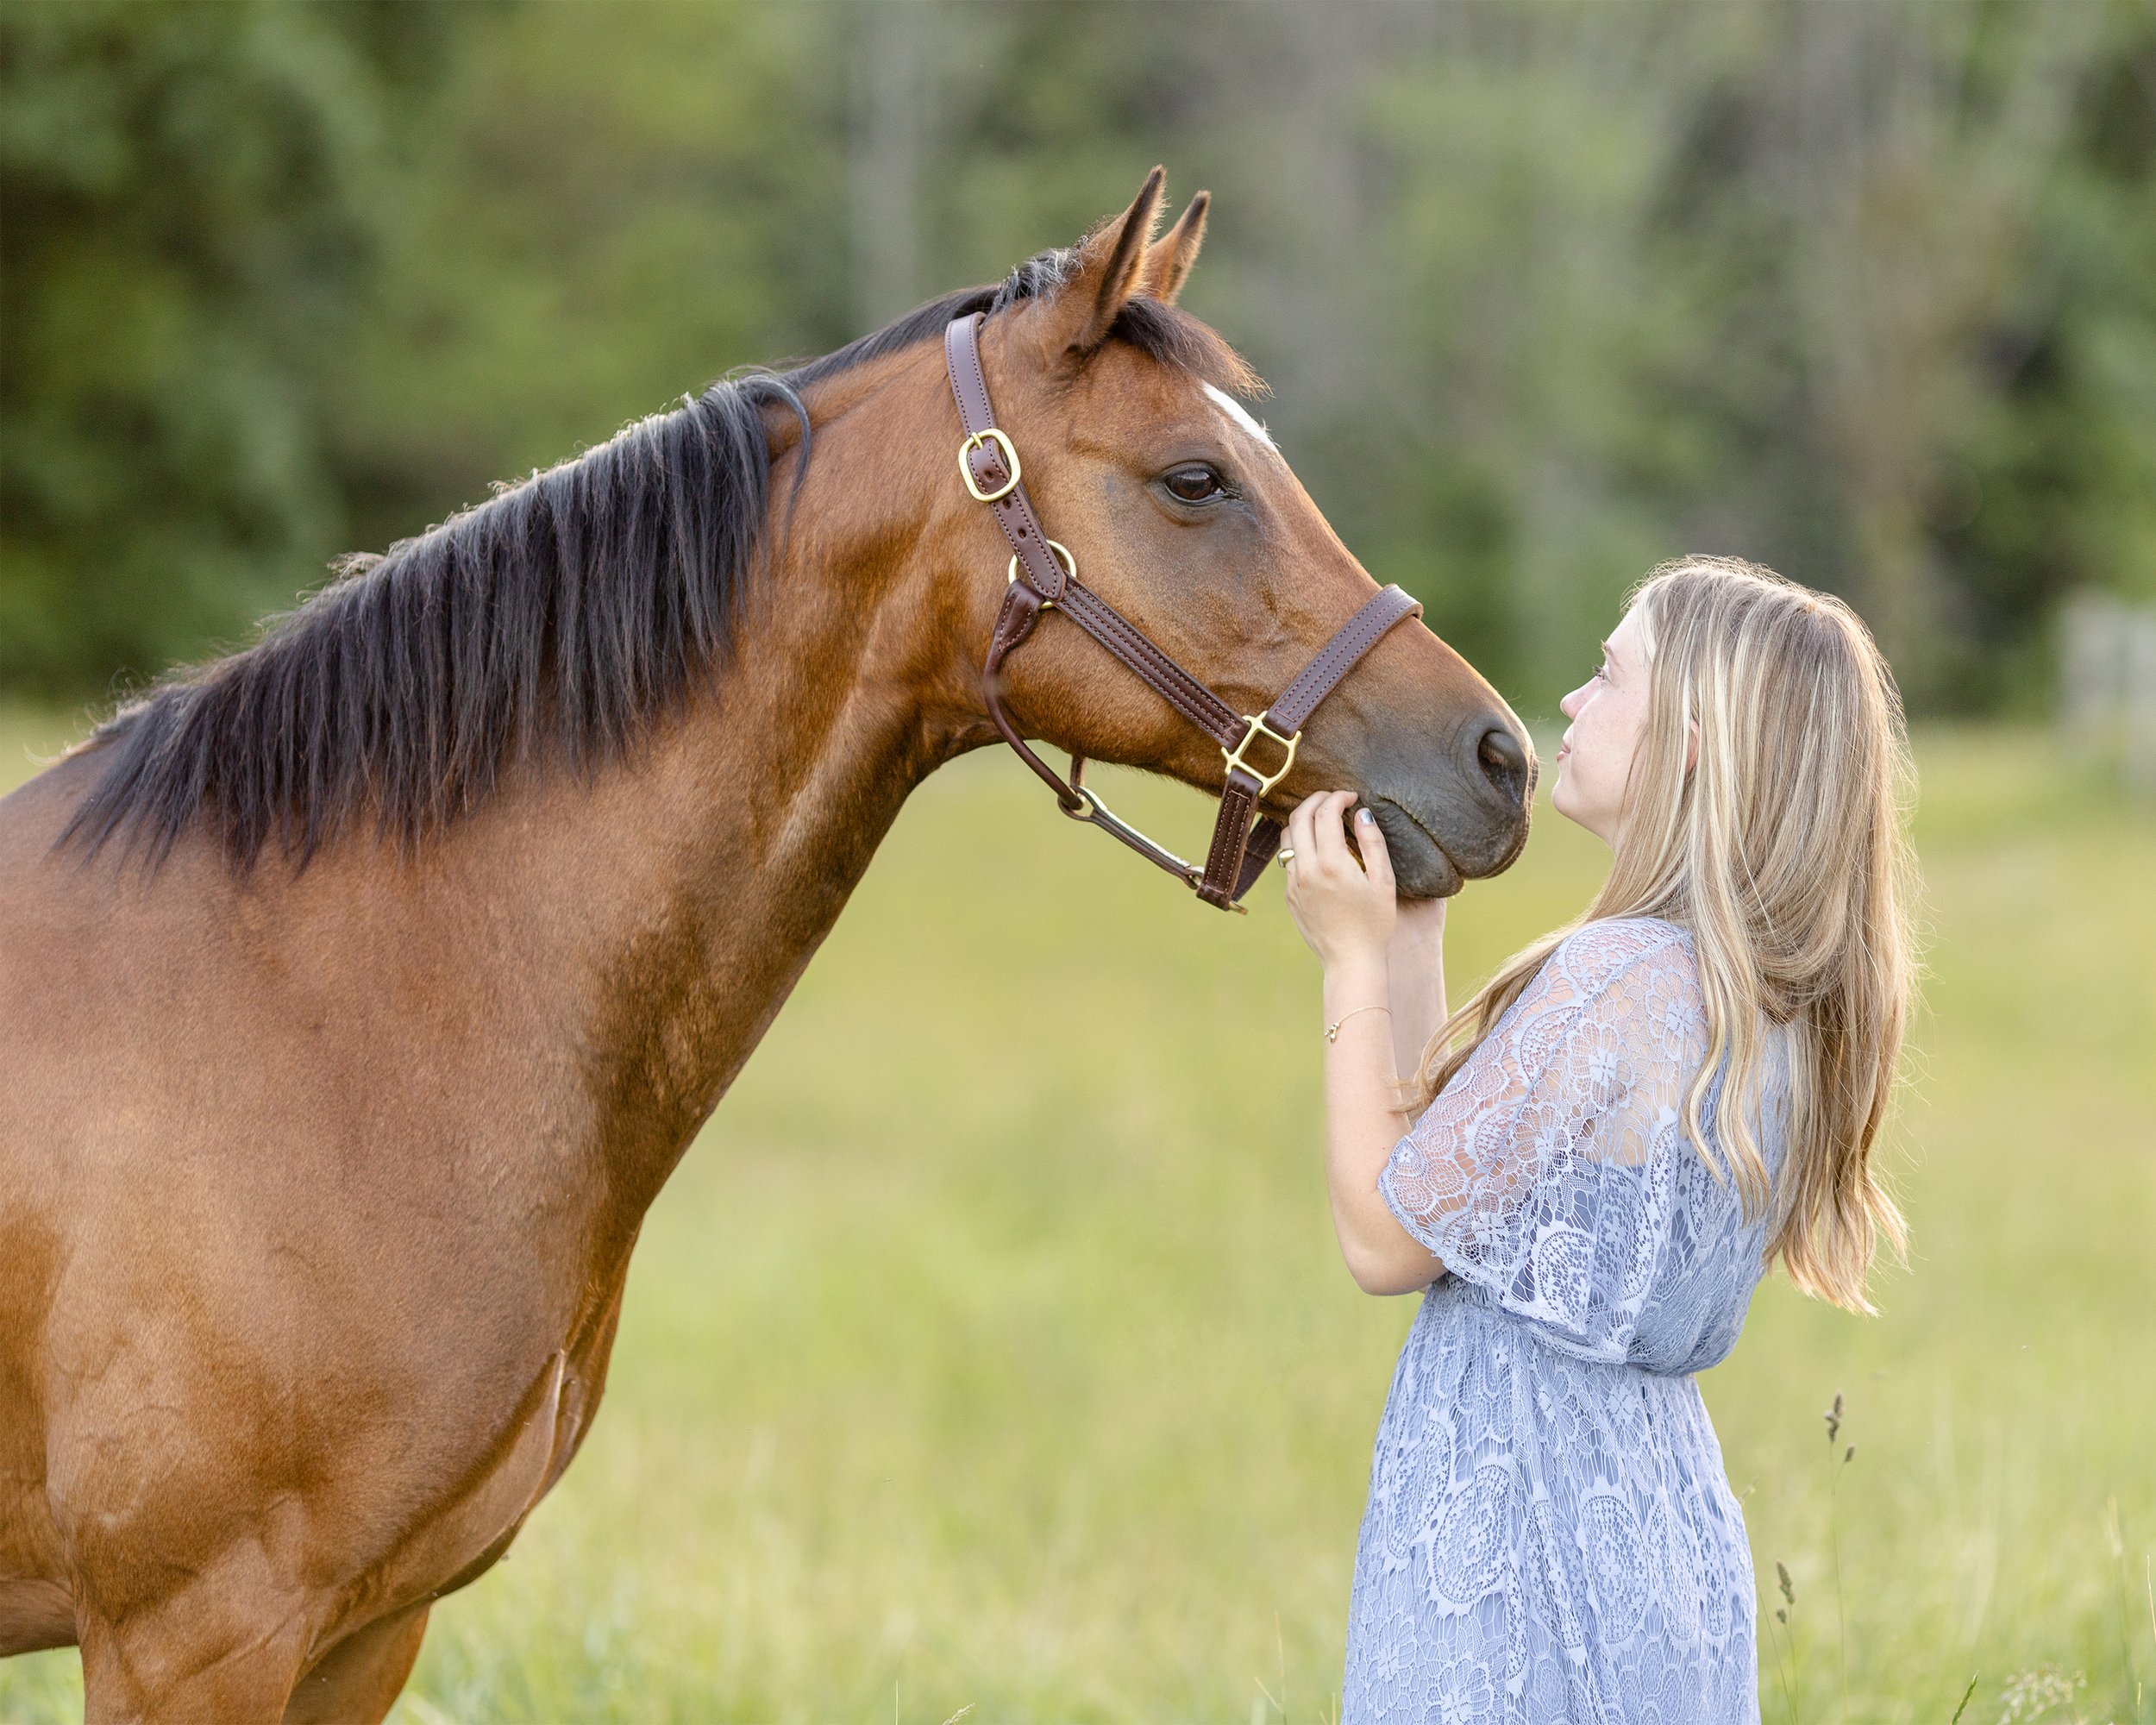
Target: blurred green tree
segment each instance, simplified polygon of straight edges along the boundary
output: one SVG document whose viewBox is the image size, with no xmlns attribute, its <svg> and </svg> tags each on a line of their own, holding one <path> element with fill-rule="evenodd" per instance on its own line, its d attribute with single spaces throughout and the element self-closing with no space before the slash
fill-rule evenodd
<svg viewBox="0 0 2156 1725">
<path fill-rule="evenodd" d="M 1526 711 L 1548 714 L 1644 570 L 1686 549 L 1748 555 L 1855 599 L 1880 630 L 1920 708 L 1982 710 L 2033 698 L 2050 608 L 2082 584 L 2156 592 L 2156 0 L 1723 3 L 1721 0 L 1464 0 L 1451 5 L 1114 0 L 649 0 L 647 4 L 81 3 L 11 8 L 0 39 L 0 686 L 72 695 L 196 652 L 312 581 L 333 549 L 380 547 L 739 364 L 824 350 L 943 288 L 990 278 L 1120 205 L 1153 161 L 1219 195 L 1207 257 L 1188 295 L 1275 383 L 1264 415 L 1318 500 L 1381 579 L 1401 579 Z"/>
<path fill-rule="evenodd" d="M 65 694 L 154 672 L 282 602 L 335 546 L 341 508 L 325 448 L 340 405 L 326 389 L 323 355 L 348 331 L 357 281 L 385 224 L 386 85 L 425 60 L 418 47 L 445 35 L 440 7 L 341 7 L 257 0 L 144 7 L 83 0 L 13 8 L 0 21 L 0 685 Z"/>
<path fill-rule="evenodd" d="M 413 177 L 337 373 L 342 411 L 330 432 L 357 544 L 375 549 L 484 496 L 490 483 L 569 456 L 736 366 L 826 350 L 850 336 L 844 205 L 846 88 L 830 78 L 838 16 L 830 9 L 700 0 L 697 4 L 511 6 L 486 22 L 440 72 L 412 140 L 428 170 Z"/>
<path fill-rule="evenodd" d="M 1961 710 L 1982 711 L 2040 692 L 2047 683 L 2046 615 L 2075 586 L 2096 586 L 2145 600 L 2156 599 L 2156 19 L 2147 8 L 2120 8 L 2118 33 L 2092 68 L 2055 183 L 2034 213 L 2035 268 L 2009 310 L 1989 328 L 1977 358 L 1984 381 L 1976 411 L 1944 441 L 1927 518 L 1957 602 L 1955 646 L 1942 699 Z"/>
</svg>

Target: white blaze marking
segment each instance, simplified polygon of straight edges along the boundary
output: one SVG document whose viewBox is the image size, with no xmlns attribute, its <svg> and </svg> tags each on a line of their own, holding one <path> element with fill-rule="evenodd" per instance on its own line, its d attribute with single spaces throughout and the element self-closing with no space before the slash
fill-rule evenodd
<svg viewBox="0 0 2156 1725">
<path fill-rule="evenodd" d="M 1232 397 L 1212 384 L 1201 385 L 1205 393 L 1231 420 L 1269 448 L 1275 447 L 1265 427 L 1253 417 L 1243 405 Z"/>
</svg>

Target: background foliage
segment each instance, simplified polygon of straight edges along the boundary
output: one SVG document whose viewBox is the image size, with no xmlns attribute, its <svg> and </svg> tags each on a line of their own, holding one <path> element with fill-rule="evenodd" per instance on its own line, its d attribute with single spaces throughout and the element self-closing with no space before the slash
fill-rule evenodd
<svg viewBox="0 0 2156 1725">
<path fill-rule="evenodd" d="M 376 549 L 736 365 L 823 350 L 946 286 L 992 277 L 1119 206 L 1155 160 L 1220 198 L 1191 303 L 1246 348 L 1276 386 L 1267 416 L 1321 505 L 1381 578 L 1401 580 L 1526 711 L 1549 712 L 1631 580 L 1683 548 L 1747 554 L 1861 603 L 1921 710 L 1997 710 L 2040 698 L 2042 624 L 2061 593 L 2084 584 L 2156 596 L 2156 8 L 2147 0 L 1990 0 L 1299 4 L 1284 0 L 805 0 L 805 3 L 23 0 L 0 22 L 0 689 L 78 699 L 243 636 L 348 549 Z"/>
</svg>

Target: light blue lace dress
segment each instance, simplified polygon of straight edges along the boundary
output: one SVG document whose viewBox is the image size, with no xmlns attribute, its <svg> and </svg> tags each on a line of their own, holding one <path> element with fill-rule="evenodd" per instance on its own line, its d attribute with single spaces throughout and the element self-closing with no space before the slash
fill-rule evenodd
<svg viewBox="0 0 2156 1725">
<path fill-rule="evenodd" d="M 1428 1291 L 1397 1365 L 1378 1436 L 1354 1580 L 1343 1703 L 1348 1725 L 1505 1722 L 1757 1722 L 1755 1590 L 1747 1539 L 1693 1373 L 1722 1360 L 1736 1341 L 1761 1270 L 1765 1220 L 1745 1220 L 1735 1188 L 1717 1181 L 1683 1133 L 1682 1101 L 1706 1054 L 1705 1022 L 1689 935 L 1665 922 L 1639 919 L 1592 923 L 1569 938 L 1394 1152 L 1379 1183 L 1393 1212 L 1449 1269 Z M 1758 1119 L 1771 1176 L 1779 1172 L 1783 1063 L 1771 1037 Z"/>
</svg>

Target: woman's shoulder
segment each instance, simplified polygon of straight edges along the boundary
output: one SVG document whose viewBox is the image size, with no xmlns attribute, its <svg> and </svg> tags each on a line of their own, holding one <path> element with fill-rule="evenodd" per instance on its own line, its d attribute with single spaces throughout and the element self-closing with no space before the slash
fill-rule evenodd
<svg viewBox="0 0 2156 1725">
<path fill-rule="evenodd" d="M 1553 951 L 1551 963 L 1561 965 L 1576 986 L 1594 988 L 1638 969 L 1689 979 L 1696 977 L 1692 938 L 1681 925 L 1660 918 L 1639 915 L 1593 919 L 1569 933 Z"/>
<path fill-rule="evenodd" d="M 1703 1019 L 1704 1007 L 1690 932 L 1658 917 L 1633 916 L 1593 919 L 1567 935 L 1553 952 L 1542 975 L 1544 1007 L 1583 1013 L 1592 1019 L 1649 1023 L 1687 1042 Z"/>
</svg>

